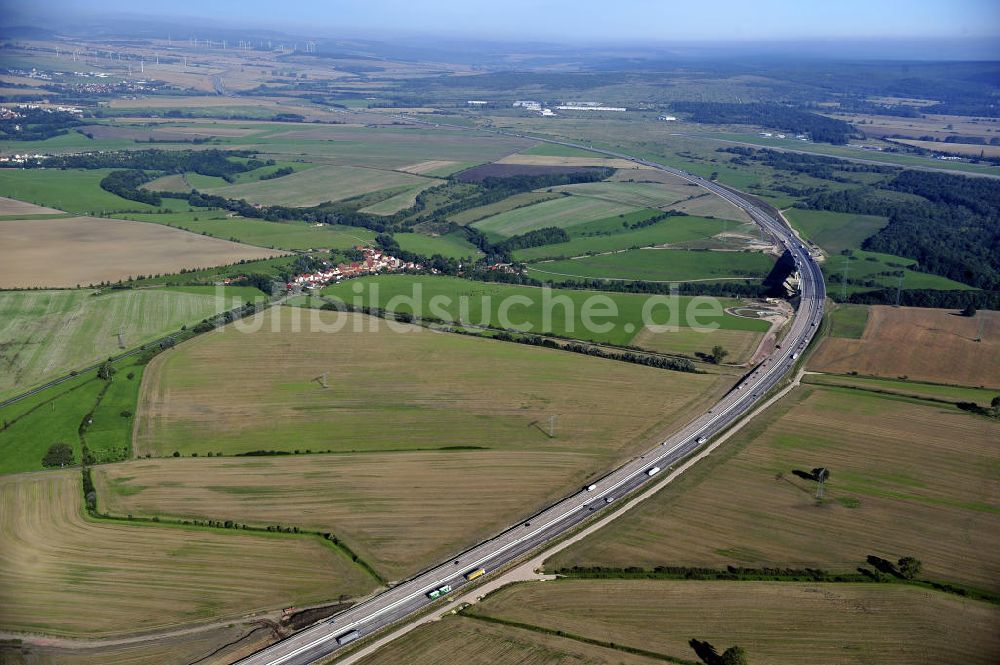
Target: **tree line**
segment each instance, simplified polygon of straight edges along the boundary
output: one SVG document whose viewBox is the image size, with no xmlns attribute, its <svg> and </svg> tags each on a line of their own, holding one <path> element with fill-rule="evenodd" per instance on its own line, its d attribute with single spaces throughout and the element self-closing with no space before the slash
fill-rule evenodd
<svg viewBox="0 0 1000 665">
<path fill-rule="evenodd" d="M 807 134 L 815 141 L 846 145 L 848 138 L 858 133 L 853 126 L 844 121 L 779 104 L 758 102 L 739 103 L 689 101 L 677 101 L 670 104 L 675 111 L 689 114 L 694 122 L 714 124 L 742 124 L 766 126 L 793 132 Z"/>
<path fill-rule="evenodd" d="M 1000 290 L 1000 182 L 989 178 L 976 178 L 933 172 L 906 170 L 878 188 L 864 187 L 819 193 L 798 205 L 819 210 L 885 216 L 889 221 L 886 227 L 862 242 L 862 249 L 905 257 L 917 261 L 914 269 L 939 275 L 986 290 Z M 912 196 L 904 197 L 886 192 L 896 192 Z"/>
</svg>

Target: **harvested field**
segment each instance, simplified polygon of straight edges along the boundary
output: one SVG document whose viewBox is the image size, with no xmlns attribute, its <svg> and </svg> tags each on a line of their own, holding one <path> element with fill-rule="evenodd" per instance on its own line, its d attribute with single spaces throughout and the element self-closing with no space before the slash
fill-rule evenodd
<svg viewBox="0 0 1000 665">
<path fill-rule="evenodd" d="M 560 186 L 553 188 L 554 191 L 567 193 L 577 196 L 582 196 L 642 208 L 651 208 L 664 209 L 678 202 L 683 198 L 691 194 L 686 191 L 676 192 L 668 186 L 660 183 L 604 182 L 594 182 Z"/>
<path fill-rule="evenodd" d="M 45 644 L 0 645 L 0 663 L 7 665 L 106 665 L 111 662 L 117 665 L 160 665 L 177 662 L 205 665 L 226 665 L 263 647 L 275 640 L 273 629 L 264 621 L 257 621 L 225 625 L 202 631 L 182 633 L 130 642 L 111 640 L 107 643 L 83 641 L 64 644 L 47 636 L 38 640 Z"/>
<path fill-rule="evenodd" d="M 556 451 L 545 445 L 546 450 L 437 450 L 408 452 L 237 458 L 138 460 L 129 463 L 94 467 L 100 505 L 113 514 L 157 515 L 190 518 L 227 519 L 261 525 L 284 524 L 331 532 L 388 579 L 401 579 L 496 532 L 585 482 L 590 474 L 601 468 L 602 458 L 592 454 Z"/>
<path fill-rule="evenodd" d="M 159 225 L 123 220 L 86 217 L 56 219 L 0 221 L 0 288 L 70 287 L 127 279 L 131 276 L 178 272 L 182 269 L 191 269 L 230 264 L 246 259 L 256 259 L 280 256 L 279 252 L 198 235 Z"/>
<path fill-rule="evenodd" d="M 502 157 L 528 144 L 527 141 L 506 137 L 482 136 L 451 129 L 408 126 L 392 126 L 378 127 L 337 125 L 290 128 L 286 131 L 273 134 L 262 140 L 261 149 L 299 155 L 304 152 L 328 164 L 332 160 L 339 164 L 395 169 L 426 161 L 450 161 L 474 164 L 488 162 Z M 371 115 L 363 117 L 365 123 L 371 122 Z"/>
<path fill-rule="evenodd" d="M 554 582 L 526 583 L 502 589 L 471 609 L 473 615 L 499 618 L 679 658 L 695 658 L 688 642 L 694 635 L 722 649 L 737 644 L 746 649 L 750 662 L 812 665 L 892 663 L 903 665 L 950 663 L 992 663 L 1000 654 L 1000 637 L 994 628 L 1000 620 L 1000 608 L 920 588 L 867 584 L 834 584 L 636 580 L 559 580 Z M 510 635 L 516 628 L 504 627 Z"/>
<path fill-rule="evenodd" d="M 78 369 L 120 352 L 117 334 L 122 331 L 127 345 L 131 348 L 158 338 L 185 325 L 191 325 L 210 315 L 234 307 L 234 300 L 224 297 L 217 302 L 212 287 L 206 287 L 198 294 L 165 289 L 112 291 L 99 296 L 93 291 L 44 291 L 0 292 L 0 398 L 25 389 L 74 369 Z M 238 295 L 252 298 L 253 294 L 248 290 Z M 235 301 L 237 305 L 245 301 L 241 298 Z"/>
<path fill-rule="evenodd" d="M 950 143 L 942 141 L 935 141 L 904 139 L 896 139 L 892 141 L 940 153 L 959 155 L 969 157 L 976 157 L 983 156 L 991 158 L 1000 156 L 1000 145 L 991 145 L 960 143 Z"/>
<path fill-rule="evenodd" d="M 871 306 L 868 320 L 860 339 L 834 338 L 825 339 L 809 363 L 810 368 L 819 371 L 844 374 L 849 372 L 894 378 L 902 376 L 931 382 L 1000 388 L 1000 312 L 979 311 L 974 318 L 963 317 L 950 310 L 905 307 Z M 975 341 L 980 333 L 982 325 L 982 342 Z"/>
<path fill-rule="evenodd" d="M 496 164 L 514 164 L 532 166 L 565 167 L 606 167 L 618 169 L 640 171 L 651 170 L 625 159 L 596 156 L 591 157 L 513 154 L 497 160 Z"/>
<path fill-rule="evenodd" d="M 255 611 L 367 593 L 372 587 L 371 579 L 347 558 L 315 538 L 218 532 L 150 525 L 92 522 L 83 518 L 80 471 L 68 469 L 0 478 L 0 529 L 6 546 L 0 551 L 0 591 L 6 600 L 0 608 L 0 625 L 3 629 L 66 635 L 98 635 L 163 628 L 184 623 L 235 616 Z"/>
<path fill-rule="evenodd" d="M 57 215 L 64 214 L 63 211 L 36 205 L 18 200 L 5 197 L 0 197 L 0 216 L 20 216 L 43 215 Z"/>
<path fill-rule="evenodd" d="M 366 245 L 373 243 L 375 233 L 367 228 L 327 224 L 314 224 L 294 221 L 274 222 L 251 218 L 231 217 L 223 213 L 201 213 L 184 215 L 138 214 L 130 216 L 138 220 L 153 222 L 184 229 L 197 233 L 263 247 L 291 250 L 326 249 L 349 249 L 361 244 Z"/>
<path fill-rule="evenodd" d="M 695 216 L 712 217 L 747 223 L 751 223 L 749 216 L 743 210 L 712 194 L 706 192 L 693 198 L 681 201 L 668 209 L 686 213 Z"/>
<path fill-rule="evenodd" d="M 260 450 L 392 451 L 476 445 L 496 450 L 568 450 L 613 460 L 640 448 L 719 386 L 720 376 L 679 373 L 534 347 L 446 334 L 360 315 L 281 307 L 212 335 L 203 335 L 152 361 L 145 375 L 138 414 L 137 455 L 218 451 L 227 454 Z M 536 424 L 556 411 L 560 416 L 560 434 L 553 440 Z M 314 378 L 329 371 L 329 387 L 324 390 Z"/>
<path fill-rule="evenodd" d="M 480 182 L 489 177 L 502 178 L 517 176 L 531 176 L 556 175 L 595 172 L 600 172 L 602 168 L 593 166 L 557 165 L 526 165 L 514 163 L 501 162 L 482 165 L 458 173 L 453 177 L 462 182 Z"/>
<path fill-rule="evenodd" d="M 1000 434 L 1000 423 L 944 406 L 847 389 L 811 387 L 797 389 L 672 485 L 600 531 L 552 557 L 546 568 L 598 565 L 650 567 L 660 565 L 820 568 L 837 572 L 854 572 L 870 553 L 892 560 L 911 555 L 923 561 L 923 578 L 981 586 L 994 592 L 1000 589 L 1000 493 L 995 476 L 1000 454 L 995 443 Z M 794 476 L 793 469 L 830 468 L 823 505 L 815 505 L 815 483 Z"/>
<path fill-rule="evenodd" d="M 143 185 L 143 189 L 160 192 L 189 192 L 194 189 L 182 174 L 173 174 L 158 178 Z"/>
<path fill-rule="evenodd" d="M 508 237 L 551 226 L 568 229 L 589 222 L 629 213 L 637 209 L 630 205 L 583 197 L 564 196 L 563 197 L 508 211 L 478 221 L 473 224 L 475 228 L 489 235 L 500 237 Z"/>
<path fill-rule="evenodd" d="M 433 185 L 436 181 L 395 171 L 343 166 L 322 166 L 275 179 L 208 189 L 207 192 L 231 198 L 244 199 L 252 203 L 301 207 L 311 207 L 326 201 L 337 201 L 381 190 L 399 188 L 409 191 L 412 187 Z"/>
<path fill-rule="evenodd" d="M 423 175 L 432 172 L 441 172 L 442 170 L 457 166 L 462 163 L 450 160 L 427 160 L 400 167 L 398 170 L 417 175 Z"/>
<path fill-rule="evenodd" d="M 715 345 L 721 345 L 730 353 L 723 362 L 730 363 L 740 363 L 748 361 L 763 337 L 763 332 L 719 329 L 707 332 L 689 329 L 661 332 L 654 332 L 647 328 L 643 328 L 632 341 L 632 344 L 641 348 L 663 353 L 682 354 L 693 358 L 708 356 Z"/>
<path fill-rule="evenodd" d="M 133 124 L 93 125 L 80 128 L 98 140 L 111 139 L 124 139 L 136 141 L 147 141 L 151 139 L 162 141 L 189 141 L 194 138 L 212 137 L 245 137 L 253 134 L 258 130 L 251 128 L 245 128 L 209 121 L 193 125 L 183 125 L 179 123 L 162 126 L 153 125 L 145 126 L 137 126 Z"/>
<path fill-rule="evenodd" d="M 569 638 L 545 634 L 523 629 L 493 624 L 462 616 L 448 616 L 444 620 L 426 624 L 404 637 L 391 643 L 374 653 L 358 661 L 359 665 L 397 665 L 402 662 L 411 665 L 492 665 L 514 663 L 518 665 L 652 665 L 662 663 L 661 660 L 627 653 L 581 642 Z"/>
</svg>

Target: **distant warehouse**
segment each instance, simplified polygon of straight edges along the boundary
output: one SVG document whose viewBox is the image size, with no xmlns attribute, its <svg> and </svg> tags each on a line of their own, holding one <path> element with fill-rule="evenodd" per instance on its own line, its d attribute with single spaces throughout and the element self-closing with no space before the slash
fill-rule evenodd
<svg viewBox="0 0 1000 665">
<path fill-rule="evenodd" d="M 625 107 L 613 107 L 600 105 L 597 103 L 568 103 L 568 104 L 556 106 L 556 110 L 591 111 L 620 112 L 628 111 Z"/>
</svg>

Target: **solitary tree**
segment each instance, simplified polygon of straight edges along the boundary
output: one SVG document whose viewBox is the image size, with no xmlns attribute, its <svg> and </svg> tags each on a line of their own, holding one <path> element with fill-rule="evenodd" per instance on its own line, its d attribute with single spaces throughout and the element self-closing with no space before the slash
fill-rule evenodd
<svg viewBox="0 0 1000 665">
<path fill-rule="evenodd" d="M 906 579 L 912 580 L 922 571 L 922 561 L 911 556 L 906 556 L 898 560 L 897 565 L 900 574 Z"/>
<path fill-rule="evenodd" d="M 74 463 L 73 449 L 69 444 L 58 442 L 52 444 L 43 457 L 42 461 L 42 465 L 46 467 L 63 467 Z"/>
<path fill-rule="evenodd" d="M 715 345 L 712 349 L 710 356 L 711 361 L 715 364 L 720 364 L 724 358 L 728 356 L 729 352 L 720 345 Z"/>
<path fill-rule="evenodd" d="M 969 303 L 962 311 L 962 316 L 969 317 L 976 317 L 977 310 L 975 306 Z"/>
<path fill-rule="evenodd" d="M 116 370 L 111 364 L 112 363 L 105 361 L 98 370 L 97 376 L 101 379 L 106 381 L 110 381 Z"/>
<path fill-rule="evenodd" d="M 725 651 L 720 658 L 721 665 L 748 665 L 749 662 L 745 651 L 742 647 L 734 646 Z"/>
<path fill-rule="evenodd" d="M 742 647 L 736 646 L 730 647 L 720 656 L 714 646 L 710 642 L 694 639 L 690 639 L 689 644 L 695 652 L 699 659 L 706 665 L 748 665 L 748 661 L 746 653 Z"/>
</svg>

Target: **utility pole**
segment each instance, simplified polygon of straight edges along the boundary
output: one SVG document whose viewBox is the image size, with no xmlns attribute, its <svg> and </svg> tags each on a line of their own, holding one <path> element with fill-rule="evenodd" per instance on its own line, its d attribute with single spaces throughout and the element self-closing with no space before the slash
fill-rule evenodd
<svg viewBox="0 0 1000 665">
<path fill-rule="evenodd" d="M 549 417 L 549 434 L 550 438 L 555 438 L 555 429 L 557 418 L 556 414 Z"/>
<path fill-rule="evenodd" d="M 902 284 L 905 276 L 905 272 L 901 271 L 900 275 L 898 280 L 897 289 L 895 300 L 895 307 L 900 307 L 901 291 Z"/>
</svg>

